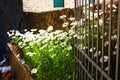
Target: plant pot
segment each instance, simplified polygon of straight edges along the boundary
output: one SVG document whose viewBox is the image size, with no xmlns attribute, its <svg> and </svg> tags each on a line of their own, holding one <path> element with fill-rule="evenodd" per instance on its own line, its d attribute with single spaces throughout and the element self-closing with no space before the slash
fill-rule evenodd
<svg viewBox="0 0 120 80">
<path fill-rule="evenodd" d="M 17 58 L 15 54 L 11 51 L 9 47 L 7 49 L 7 55 L 9 62 L 10 60 L 11 70 L 11 74 L 7 75 L 7 76 L 11 75 L 12 76 L 12 80 L 33 80 L 31 76 L 27 71 L 26 69 L 20 62 Z M 8 73 L 6 73 L 1 76 L 4 76 L 6 74 Z"/>
</svg>

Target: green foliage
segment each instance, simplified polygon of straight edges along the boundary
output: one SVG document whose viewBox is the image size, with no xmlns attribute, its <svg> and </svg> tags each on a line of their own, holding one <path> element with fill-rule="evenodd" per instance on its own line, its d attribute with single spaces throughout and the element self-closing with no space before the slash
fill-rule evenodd
<svg viewBox="0 0 120 80">
<path fill-rule="evenodd" d="M 53 28 L 51 25 L 47 30 L 43 30 L 31 29 L 31 31 L 29 31 L 25 30 L 25 33 L 21 33 L 18 31 L 12 30 L 8 33 L 12 41 L 16 43 L 21 47 L 22 51 L 21 50 L 20 54 L 23 59 L 25 59 L 26 64 L 31 68 L 31 75 L 35 77 L 36 80 L 73 80 L 74 74 L 74 60 L 73 45 L 74 41 L 73 40 L 75 35 L 73 29 L 68 30 L 67 32 L 63 32 L 63 30 L 59 30 L 53 31 L 52 32 Z"/>
</svg>

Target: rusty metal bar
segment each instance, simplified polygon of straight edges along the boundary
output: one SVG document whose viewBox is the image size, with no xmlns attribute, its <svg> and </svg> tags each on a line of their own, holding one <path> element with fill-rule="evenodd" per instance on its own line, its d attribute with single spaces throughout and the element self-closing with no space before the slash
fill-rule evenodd
<svg viewBox="0 0 120 80">
<path fill-rule="evenodd" d="M 75 0 L 75 4 L 74 15 L 75 19 L 78 19 L 77 18 L 77 0 Z M 76 21 L 77 21 L 78 20 L 76 20 Z M 75 25 L 75 27 L 76 27 L 76 26 Z M 76 30 L 75 29 L 75 31 L 76 31 Z"/>
<path fill-rule="evenodd" d="M 98 62 L 98 56 L 99 46 L 98 48 L 99 44 L 99 0 L 98 1 L 97 6 L 98 4 L 97 9 L 97 17 L 98 15 L 97 22 L 97 54 L 96 59 L 97 57 L 96 62 L 97 64 Z"/>
<path fill-rule="evenodd" d="M 79 0 L 75 0 L 75 10 L 76 12 L 75 12 L 75 17 L 77 22 L 80 19 L 78 18 L 79 12 L 78 12 L 79 10 L 78 10 L 79 9 Z M 76 69 L 75 69 L 75 79 L 79 79 L 79 75 L 80 73 L 79 73 L 79 64 L 77 62 L 75 63 Z M 79 53 L 78 53 L 78 50 L 75 50 L 75 53 L 76 53 L 75 56 L 77 56 L 79 58 Z M 77 29 L 79 27 L 75 26 L 75 33 L 77 33 Z M 75 41 L 78 44 L 78 40 L 76 38 Z M 75 61 L 76 61 L 76 60 Z"/>
<path fill-rule="evenodd" d="M 119 63 L 120 63 L 119 59 L 120 61 L 119 57 L 120 59 L 120 2 L 119 0 L 118 13 L 118 19 L 117 32 L 117 47 L 116 60 L 116 69 L 115 76 L 115 80 L 119 80 L 120 78 L 119 74 L 120 76 L 120 71 L 119 73 L 120 69 L 119 70 L 120 65 Z"/>
<path fill-rule="evenodd" d="M 77 0 L 75 0 L 75 4 L 74 15 L 76 22 L 77 20 Z M 76 73 L 77 73 L 76 65 L 77 66 L 76 60 L 74 58 L 75 63 L 74 64 L 75 69 L 74 70 L 74 79 L 76 80 L 77 78 L 76 79 L 77 75 Z M 76 50 L 74 46 L 74 56 L 76 56 Z M 76 25 L 74 30 L 76 34 L 77 32 L 76 33 L 77 28 L 76 30 L 77 26 Z M 74 45 L 76 42 L 76 38 L 74 38 Z"/>
<path fill-rule="evenodd" d="M 80 52 L 84 57 L 87 57 L 85 58 L 89 60 L 88 61 L 92 64 L 93 64 L 93 66 L 97 69 L 98 69 L 99 72 L 108 80 L 112 80 L 110 76 L 105 72 L 103 71 L 105 70 L 101 69 L 101 67 L 96 64 L 83 50 L 81 50 L 80 46 L 75 45 L 75 46 Z"/>
<path fill-rule="evenodd" d="M 103 0 L 103 21 L 102 34 L 102 68 L 104 68 L 104 43 L 105 39 L 104 38 L 105 26 L 105 0 Z M 103 80 L 103 75 L 101 73 L 101 80 Z"/>
<path fill-rule="evenodd" d="M 80 29 L 80 36 L 82 36 L 81 40 L 77 40 L 79 41 L 75 42 L 75 46 L 78 56 L 75 56 L 75 58 L 79 66 L 77 66 L 78 70 L 80 69 L 81 70 L 80 75 L 80 79 L 84 80 L 88 80 L 92 78 L 90 78 L 91 75 L 93 79 L 98 80 L 112 80 L 112 78 L 114 79 L 115 76 L 115 80 L 119 80 L 119 75 L 120 73 L 118 72 L 119 70 L 119 57 L 120 57 L 119 53 L 120 41 L 119 43 L 120 35 L 120 20 L 118 20 L 118 27 L 117 32 L 118 36 L 117 41 L 117 47 L 119 47 L 115 50 L 117 50 L 116 59 L 116 69 L 115 71 L 109 68 L 112 67 L 110 66 L 115 67 L 110 64 L 112 64 L 111 61 L 113 59 L 109 58 L 112 57 L 112 38 L 111 40 L 112 34 L 112 28 L 113 24 L 112 24 L 113 19 L 112 12 L 113 5 L 112 4 L 113 0 L 107 0 L 110 2 L 110 6 L 108 10 L 109 11 L 111 12 L 107 13 L 106 8 L 109 6 L 107 5 L 106 7 L 106 0 L 103 0 L 102 7 L 103 8 L 101 8 L 103 12 L 102 16 L 99 14 L 100 8 L 100 0 L 97 0 L 97 4 L 97 7 L 95 7 L 94 4 L 91 5 L 94 7 L 90 7 L 90 0 L 89 0 L 88 5 L 88 7 L 86 4 L 86 0 L 79 0 L 78 0 L 79 2 L 78 6 L 80 7 L 79 11 L 77 15 L 81 15 L 79 17 L 79 27 L 80 25 L 78 32 Z M 102 24 L 102 28 L 100 28 L 100 24 L 99 21 L 101 17 L 102 17 L 103 22 Z M 109 56 L 108 57 L 108 62 L 105 63 L 104 60 L 105 55 Z M 97 8 L 97 18 L 94 18 L 95 17 L 94 12 L 96 8 Z M 94 26 L 96 22 L 93 22 L 97 19 L 97 28 L 94 27 Z M 108 32 L 108 36 L 106 38 L 105 35 L 106 30 Z M 91 9 L 92 11 L 92 19 L 91 21 L 91 16 L 90 11 Z M 107 48 L 105 45 L 107 39 L 108 43 Z M 99 51 L 101 50 L 102 52 L 102 53 L 99 57 Z M 83 38 L 86 33 L 88 33 L 88 36 L 85 36 L 85 38 Z M 115 72 L 115 74 L 113 77 L 111 71 L 112 72 Z M 100 60 L 102 57 L 102 61 L 101 63 L 97 60 Z M 120 15 L 120 11 L 119 9 L 118 11 L 118 15 Z M 107 19 L 109 15 L 109 23 L 107 23 L 108 19 Z M 94 51 L 94 47 L 96 47 L 96 53 Z M 94 53 L 96 54 L 96 56 L 95 58 L 93 57 Z M 84 50 L 84 45 L 86 48 L 86 44 L 88 48 L 87 49 L 85 48 Z M 106 69 L 105 70 L 106 65 L 108 71 L 105 71 Z M 89 9 L 87 12 L 86 5 L 88 8 Z M 94 35 L 97 35 L 96 39 L 95 37 L 94 39 Z M 99 45 L 100 45 L 102 49 L 101 49 L 99 49 Z M 99 38 L 101 38 L 101 40 L 99 43 Z M 87 13 L 88 14 L 86 18 L 86 11 Z M 96 0 L 93 0 L 92 4 L 93 2 L 96 1 Z M 86 73 L 86 69 L 87 71 L 89 73 Z M 84 14 L 83 11 L 83 7 L 84 9 Z M 92 49 L 92 52 L 89 50 Z M 85 17 L 85 21 L 83 20 Z M 117 18 L 119 19 L 120 16 Z M 84 1 L 85 1 L 85 5 L 84 2 Z M 97 30 L 96 32 L 94 31 Z M 82 32 L 85 31 L 84 33 Z M 101 34 L 101 33 L 102 33 L 102 37 Z M 101 31 L 103 32 L 99 32 Z M 77 29 L 76 30 L 77 32 Z M 94 44 L 95 43 L 97 44 Z M 79 67 L 81 68 L 78 68 Z"/>
<path fill-rule="evenodd" d="M 89 77 L 91 80 L 95 80 L 94 79 L 88 71 L 84 66 L 80 60 L 75 56 L 74 57 L 80 65 L 85 72 Z"/>
<path fill-rule="evenodd" d="M 87 50 L 86 49 L 87 41 L 86 36 L 87 30 L 86 26 L 87 28 L 87 20 L 86 20 L 87 8 L 86 9 L 87 4 L 86 0 L 85 1 L 85 7 L 84 5 L 85 9 L 84 7 L 85 11 L 85 53 Z M 85 62 L 85 66 L 87 69 L 87 64 L 86 60 L 87 62 L 86 57 L 84 61 L 85 61 L 84 64 Z M 89 80 L 87 78 L 87 74 L 85 74 L 85 80 Z"/>
<path fill-rule="evenodd" d="M 84 45 L 83 36 L 83 26 L 84 28 L 83 21 L 83 15 L 84 17 L 83 12 L 83 0 L 79 0 L 82 2 L 80 2 L 81 6 L 80 4 L 81 8 L 81 12 L 80 21 L 81 25 L 80 23 L 81 27 L 82 30 L 81 31 L 82 38 L 81 41 L 82 39 L 82 44 L 81 48 L 83 49 L 83 43 Z M 82 59 L 83 61 L 83 58 Z"/>
<path fill-rule="evenodd" d="M 97 53 L 96 60 L 96 64 L 98 64 L 98 57 L 99 45 L 99 0 L 98 0 L 97 5 L 97 14 L 98 18 L 97 19 Z M 98 80 L 98 70 L 96 68 L 96 80 Z"/>
<path fill-rule="evenodd" d="M 85 3 L 86 1 L 85 0 L 82 0 L 83 2 L 82 2 L 82 13 L 83 13 L 83 16 L 82 16 L 82 24 L 84 22 L 84 23 L 82 28 L 84 29 L 82 30 L 83 32 L 82 33 L 83 33 L 83 48 L 82 48 L 83 50 L 86 51 L 84 50 L 85 49 L 85 45 L 86 45 L 86 30 L 85 29 L 86 26 L 85 26 L 86 25 L 86 21 L 84 21 L 86 16 L 86 4 Z M 86 58 L 83 56 L 83 64 L 86 67 Z M 86 79 L 86 72 L 84 72 L 83 76 L 84 76 L 84 80 Z M 84 12 L 84 13 L 83 12 Z"/>
<path fill-rule="evenodd" d="M 105 0 L 103 0 L 103 20 L 102 33 L 102 70 L 104 67 L 104 41 L 105 41 L 104 37 L 105 27 L 104 29 L 105 25 Z M 103 80 L 103 76 L 101 74 L 101 80 Z"/>
<path fill-rule="evenodd" d="M 84 7 L 83 2 L 85 0 L 80 0 L 81 2 L 80 1 L 81 6 L 80 4 L 81 8 L 81 14 L 80 21 L 81 25 L 80 23 L 81 27 L 82 30 L 80 31 L 82 32 L 81 35 L 82 35 L 82 39 L 80 40 L 82 40 L 82 44 L 81 48 L 83 49 L 84 42 L 83 37 L 84 36 L 83 32 L 84 28 L 83 21 L 83 15 L 84 17 L 83 12 L 83 5 Z M 81 73 L 82 73 L 81 79 L 84 80 L 84 70 L 83 69 Z M 81 55 L 82 60 L 80 61 L 84 62 L 84 59 L 83 61 L 84 57 L 85 56 Z M 81 24 L 81 22 L 82 22 L 82 23 Z"/>
<path fill-rule="evenodd" d="M 90 0 L 88 4 L 89 9 L 88 16 L 88 57 L 90 55 L 90 51 L 89 53 L 90 47 Z M 88 61 L 88 71 L 90 71 L 90 63 Z"/>
<path fill-rule="evenodd" d="M 77 76 L 78 80 L 80 76 L 79 69 L 80 67 L 78 63 L 77 64 Z M 76 55 L 79 60 L 79 54 L 78 49 L 76 53 L 78 55 Z"/>
<path fill-rule="evenodd" d="M 105 0 L 103 2 L 103 20 L 102 33 L 102 69 L 104 66 L 104 36 L 105 28 L 104 30 L 105 24 Z"/>
<path fill-rule="evenodd" d="M 93 1 L 92 4 L 92 54 L 91 58 L 93 59 L 94 51 L 94 0 L 91 1 Z M 93 70 L 93 64 L 91 70 L 92 76 L 94 71 Z"/>
<path fill-rule="evenodd" d="M 80 76 L 79 69 L 79 64 L 77 62 L 77 78 L 78 80 Z M 79 53 L 77 49 L 76 51 L 76 55 L 79 60 Z M 77 4 L 77 8 L 79 9 L 79 0 L 77 1 L 78 3 Z M 78 15 L 80 13 L 79 10 L 78 10 Z M 76 43 L 78 44 L 78 39 Z M 80 17 L 79 15 L 78 22 Z"/>
<path fill-rule="evenodd" d="M 108 52 L 108 58 L 109 56 L 108 61 L 108 75 L 110 75 L 110 60 L 111 48 L 111 39 L 112 27 L 112 4 L 113 0 L 110 0 L 110 17 L 109 30 L 109 39 Z"/>
<path fill-rule="evenodd" d="M 75 58 L 74 61 L 75 59 L 75 75 L 74 76 L 75 80 L 77 80 L 78 74 L 77 69 L 78 71 L 77 67 L 77 63 Z M 78 50 L 75 50 L 75 56 L 77 56 L 77 52 L 76 51 Z"/>
</svg>

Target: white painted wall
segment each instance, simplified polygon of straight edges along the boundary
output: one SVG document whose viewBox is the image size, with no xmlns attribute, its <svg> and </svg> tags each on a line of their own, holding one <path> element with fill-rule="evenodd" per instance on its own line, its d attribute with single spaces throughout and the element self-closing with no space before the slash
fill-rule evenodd
<svg viewBox="0 0 120 80">
<path fill-rule="evenodd" d="M 43 12 L 47 11 L 58 10 L 66 8 L 74 8 L 74 0 L 64 0 L 64 8 L 54 8 L 54 0 L 23 0 L 23 8 L 24 12 Z"/>
</svg>

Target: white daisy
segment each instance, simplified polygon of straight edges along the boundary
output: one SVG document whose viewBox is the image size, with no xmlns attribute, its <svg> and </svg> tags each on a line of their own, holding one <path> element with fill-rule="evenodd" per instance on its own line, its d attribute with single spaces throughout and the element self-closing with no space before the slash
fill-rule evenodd
<svg viewBox="0 0 120 80">
<path fill-rule="evenodd" d="M 31 70 L 31 74 L 33 74 L 37 73 L 37 69 L 35 68 Z"/>
</svg>

